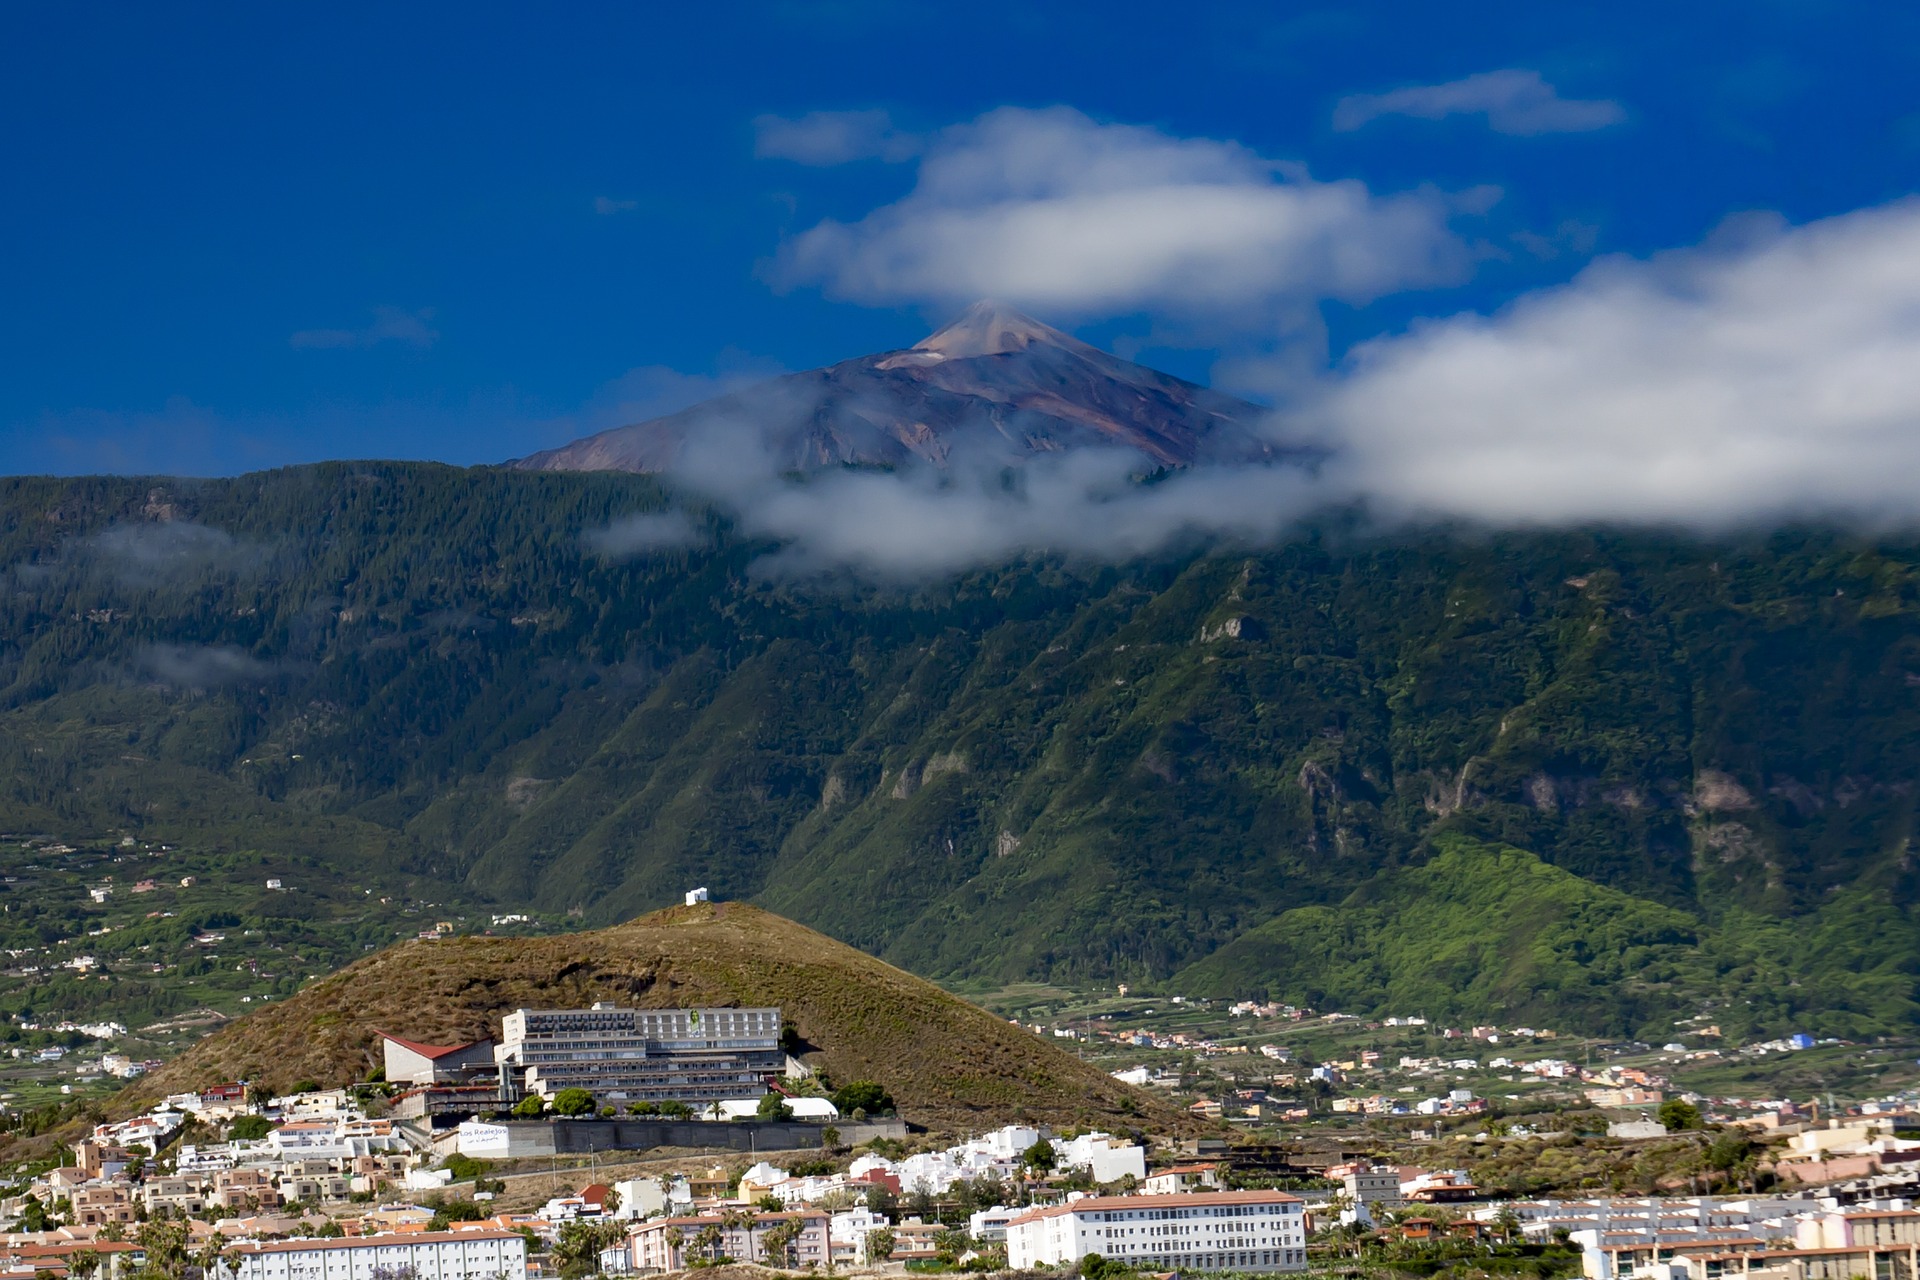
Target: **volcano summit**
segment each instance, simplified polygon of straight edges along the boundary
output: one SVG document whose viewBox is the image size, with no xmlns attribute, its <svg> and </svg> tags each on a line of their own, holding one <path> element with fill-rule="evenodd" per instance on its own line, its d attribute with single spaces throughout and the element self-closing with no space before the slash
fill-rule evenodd
<svg viewBox="0 0 1920 1280">
<path fill-rule="evenodd" d="M 943 465 L 959 450 L 988 449 L 1009 460 L 1091 446 L 1128 447 L 1157 467 L 1186 467 L 1202 461 L 1258 461 L 1284 454 L 1259 431 L 1263 407 L 1113 356 L 1000 304 L 983 300 L 914 346 L 785 376 L 653 420 L 622 426 L 518 460 L 512 465 L 531 470 L 660 472 L 671 468 L 690 437 L 728 427 L 748 426 L 779 466 L 793 471 L 835 466 Z"/>
</svg>

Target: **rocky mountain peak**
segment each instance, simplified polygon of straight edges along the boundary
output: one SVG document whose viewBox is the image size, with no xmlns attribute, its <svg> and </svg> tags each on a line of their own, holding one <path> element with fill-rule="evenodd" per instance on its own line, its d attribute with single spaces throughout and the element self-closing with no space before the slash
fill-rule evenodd
<svg viewBox="0 0 1920 1280">
<path fill-rule="evenodd" d="M 948 359 L 960 359 L 1019 352 L 1038 344 L 1073 350 L 1085 349 L 1085 344 L 1002 303 L 992 300 L 980 300 L 968 307 L 955 319 L 914 345 L 913 351 L 936 353 Z"/>
</svg>

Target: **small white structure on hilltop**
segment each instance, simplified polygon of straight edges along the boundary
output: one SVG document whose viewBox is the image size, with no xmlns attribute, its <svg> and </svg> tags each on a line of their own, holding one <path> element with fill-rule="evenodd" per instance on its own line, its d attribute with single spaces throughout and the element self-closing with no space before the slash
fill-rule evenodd
<svg viewBox="0 0 1920 1280">
<path fill-rule="evenodd" d="M 684 896 L 686 906 L 692 906 L 709 901 L 709 890 L 704 886 L 687 891 Z"/>
</svg>

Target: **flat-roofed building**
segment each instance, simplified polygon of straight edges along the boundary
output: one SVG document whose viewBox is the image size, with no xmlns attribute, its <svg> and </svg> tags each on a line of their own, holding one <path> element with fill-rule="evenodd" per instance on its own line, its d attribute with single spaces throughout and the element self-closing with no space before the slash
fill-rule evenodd
<svg viewBox="0 0 1920 1280">
<path fill-rule="evenodd" d="M 221 1265 L 222 1280 L 379 1280 L 403 1274 L 423 1280 L 526 1280 L 526 1239 L 518 1232 L 493 1229 L 377 1235 L 336 1239 L 300 1239 L 236 1245 L 227 1252 L 234 1263 Z"/>
<path fill-rule="evenodd" d="M 660 1272 L 681 1270 L 722 1256 L 747 1264 L 766 1263 L 810 1269 L 825 1266 L 830 1257 L 830 1217 L 822 1210 L 671 1217 L 652 1220 L 631 1226 L 624 1249 L 615 1247 L 602 1255 L 602 1270 L 618 1273 L 622 1271 Z"/>
<path fill-rule="evenodd" d="M 1015 1269 L 1078 1265 L 1087 1255 L 1098 1254 L 1141 1270 L 1288 1272 L 1307 1269 L 1304 1202 L 1282 1192 L 1256 1190 L 1137 1196 L 1096 1196 L 1038 1209 L 1013 1220 L 1007 1227 L 1008 1264 Z"/>
<path fill-rule="evenodd" d="M 1794 1249 L 1766 1249 L 1728 1253 L 1688 1254 L 1676 1260 L 1689 1280 L 1732 1280 L 1735 1276 L 1748 1280 L 1861 1280 L 1867 1276 L 1882 1280 L 1914 1280 L 1920 1248 L 1913 1245 L 1865 1246 L 1846 1248 Z"/>
<path fill-rule="evenodd" d="M 776 1008 L 703 1008 L 652 1010 L 624 1008 L 603 1001 L 586 1010 L 517 1010 L 504 1018 L 502 1040 L 494 1055 L 503 1070 L 518 1070 L 520 1090 L 550 1098 L 564 1088 L 577 1087 L 611 1100 L 706 1102 L 764 1094 L 770 1081 L 785 1071 L 781 1011 Z"/>
</svg>

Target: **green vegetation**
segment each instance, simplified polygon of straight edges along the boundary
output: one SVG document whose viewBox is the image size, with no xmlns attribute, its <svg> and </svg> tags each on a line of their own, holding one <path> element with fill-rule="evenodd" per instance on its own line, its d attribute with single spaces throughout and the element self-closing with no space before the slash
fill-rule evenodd
<svg viewBox="0 0 1920 1280">
<path fill-rule="evenodd" d="M 1580 532 L 1388 541 L 1326 532 L 1259 555 L 1198 555 L 1103 569 L 1039 560 L 914 589 L 781 582 L 754 567 L 766 551 L 696 504 L 689 512 L 708 540 L 618 561 L 597 555 L 582 534 L 679 500 L 652 479 L 349 462 L 214 481 L 11 479 L 0 491 L 0 830 L 36 840 L 7 850 L 0 945 L 43 948 L 107 921 L 76 894 L 49 900 L 21 871 L 61 865 L 43 849 L 158 848 L 216 867 L 240 925 L 322 969 L 393 936 L 437 901 L 452 923 L 493 903 L 541 922 L 612 923 L 706 883 L 718 898 L 755 900 L 913 970 L 946 980 L 1245 984 L 1301 991 L 1323 979 L 1291 935 L 1345 946 L 1356 918 L 1419 925 L 1419 894 L 1438 891 L 1449 976 L 1419 975 L 1403 954 L 1368 953 L 1379 986 L 1485 1017 L 1522 1014 L 1601 1032 L 1708 1012 L 1730 1037 L 1796 1030 L 1857 1037 L 1920 1026 L 1920 868 L 1908 854 L 1920 759 L 1920 548 L 1805 530 L 1711 544 Z M 154 1019 L 260 992 L 282 1000 L 306 975 L 246 952 L 267 970 L 115 972 L 112 984 L 16 971 L 0 995 L 70 1016 L 121 998 Z M 1459 859 L 1498 869 L 1523 850 L 1540 864 L 1504 902 L 1547 912 L 1472 924 Z M 128 946 L 182 945 L 215 908 L 186 896 L 126 920 Z M 1538 998 L 1486 970 L 1515 957 L 1552 985 Z M 292 892 L 250 887 L 265 866 L 288 868 Z M 367 937 L 350 937 L 357 888 Z"/>
<path fill-rule="evenodd" d="M 264 1116 L 256 1115 L 244 1115 L 233 1120 L 228 1127 L 227 1136 L 229 1140 L 255 1141 L 265 1138 L 273 1129 L 273 1122 Z"/>
<path fill-rule="evenodd" d="M 590 1091 L 583 1088 L 572 1087 L 559 1090 L 555 1094 L 551 1104 L 553 1112 L 558 1116 L 575 1118 L 591 1115 L 594 1110 L 594 1098 Z"/>
<path fill-rule="evenodd" d="M 1722 915 L 1719 928 L 1690 913 L 1579 878 L 1518 849 L 1443 831 L 1432 839 L 1430 861 L 1386 873 L 1364 884 L 1339 905 L 1295 908 L 1245 933 L 1178 976 L 1179 989 L 1219 995 L 1261 993 L 1300 1004 L 1360 1013 L 1421 1013 L 1445 1021 L 1497 1020 L 1575 1026 L 1604 1034 L 1670 1036 L 1676 1020 L 1706 1011 L 1721 1023 L 1783 1025 L 1834 1035 L 1861 1035 L 1914 1022 L 1911 980 L 1898 973 L 1904 942 L 1875 928 L 1881 913 L 1867 894 L 1841 893 L 1801 924 L 1807 935 L 1857 930 L 1861 969 L 1825 968 L 1804 934 L 1794 946 L 1780 923 L 1735 910 Z"/>
<path fill-rule="evenodd" d="M 836 1109 L 844 1115 L 850 1115 L 857 1110 L 870 1115 L 882 1115 L 894 1111 L 894 1101 L 882 1086 L 871 1080 L 857 1080 L 834 1090 L 829 1098 Z"/>
</svg>

